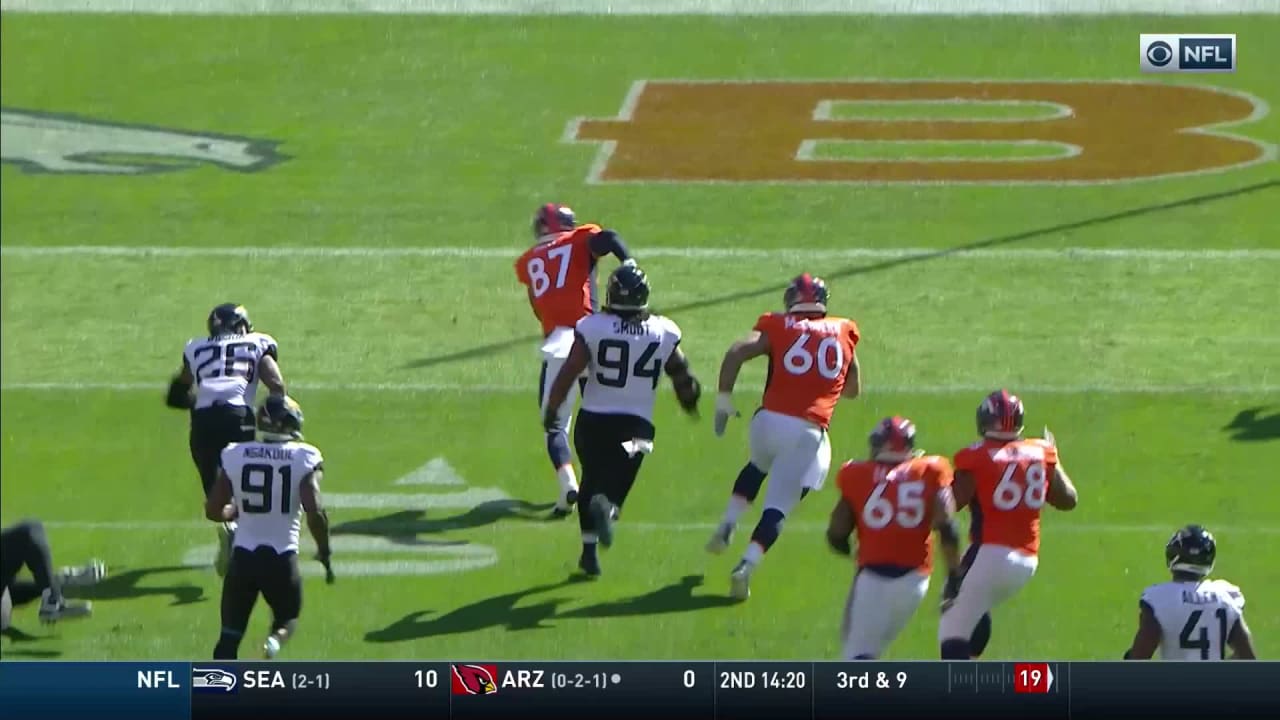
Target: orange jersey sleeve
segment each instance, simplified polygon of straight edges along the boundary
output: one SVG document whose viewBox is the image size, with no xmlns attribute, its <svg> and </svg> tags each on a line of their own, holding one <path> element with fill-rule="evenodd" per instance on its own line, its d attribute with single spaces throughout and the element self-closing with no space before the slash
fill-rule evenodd
<svg viewBox="0 0 1280 720">
<path fill-rule="evenodd" d="M 936 506 L 939 496 L 952 483 L 952 466 L 946 458 L 938 456 L 922 456 L 897 465 L 872 462 L 851 462 L 842 467 L 837 477 L 838 488 L 855 513 L 857 540 L 857 563 L 859 567 L 875 566 L 916 569 L 928 574 L 932 568 L 933 541 L 932 537 Z"/>
<path fill-rule="evenodd" d="M 1057 450 L 1052 444 L 1040 439 L 1025 439 L 1014 441 L 984 440 L 961 450 L 955 454 L 955 471 L 970 473 L 974 482 L 974 496 L 970 504 L 972 517 L 970 531 L 972 542 L 979 544 L 995 544 L 1010 547 L 1032 555 L 1038 554 L 1040 539 L 1040 517 L 1058 461 Z"/>
<path fill-rule="evenodd" d="M 515 261 L 515 272 L 518 280 L 529 289 L 532 308 L 541 323 L 544 335 L 550 334 L 556 327 L 573 327 L 577 321 L 593 311 L 595 257 L 590 248 L 589 239 L 601 230 L 596 225 L 584 225 L 561 234 L 553 240 L 536 245 L 525 252 Z"/>
<path fill-rule="evenodd" d="M 768 373 L 762 403 L 764 409 L 804 419 L 827 428 L 844 387 L 860 336 L 853 320 L 837 317 L 808 318 L 804 316 L 769 312 L 758 319 L 753 328 L 767 336 L 770 349 Z"/>
</svg>

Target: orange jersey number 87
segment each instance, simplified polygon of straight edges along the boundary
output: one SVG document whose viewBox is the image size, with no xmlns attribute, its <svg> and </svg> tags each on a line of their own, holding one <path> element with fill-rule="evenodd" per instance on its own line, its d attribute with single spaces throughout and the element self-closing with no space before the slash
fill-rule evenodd
<svg viewBox="0 0 1280 720">
<path fill-rule="evenodd" d="M 1033 463 L 1026 466 L 1024 475 L 1025 485 L 1017 482 L 1015 478 L 1020 468 L 1019 463 L 1008 463 L 1001 479 L 994 489 L 992 500 L 994 507 L 1003 511 L 1013 510 L 1021 504 L 1035 510 L 1042 508 L 1046 501 L 1049 483 L 1045 466 L 1041 463 Z"/>
<path fill-rule="evenodd" d="M 547 263 L 543 258 L 535 256 L 529 260 L 526 268 L 530 279 L 532 291 L 535 297 L 540 297 L 552 287 L 553 283 L 552 277 L 547 273 Z M 573 249 L 572 244 L 552 249 L 546 253 L 548 258 L 557 262 L 556 276 L 554 280 L 554 287 L 558 289 L 564 287 L 568 270 L 570 266 L 570 259 Z"/>
</svg>

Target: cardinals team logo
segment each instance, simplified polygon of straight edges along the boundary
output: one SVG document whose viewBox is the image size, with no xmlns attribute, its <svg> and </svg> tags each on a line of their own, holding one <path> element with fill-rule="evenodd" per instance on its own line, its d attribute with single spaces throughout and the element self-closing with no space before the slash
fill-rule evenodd
<svg viewBox="0 0 1280 720">
<path fill-rule="evenodd" d="M 453 664 L 451 675 L 452 692 L 456 695 L 486 695 L 498 693 L 498 670 L 496 665 L 486 664 Z"/>
</svg>

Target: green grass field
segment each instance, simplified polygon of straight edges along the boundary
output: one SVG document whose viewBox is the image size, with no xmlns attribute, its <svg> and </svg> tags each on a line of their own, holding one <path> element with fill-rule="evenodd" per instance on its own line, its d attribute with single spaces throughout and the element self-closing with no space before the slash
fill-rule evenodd
<svg viewBox="0 0 1280 720">
<path fill-rule="evenodd" d="M 832 483 L 798 508 L 741 605 L 727 601 L 728 574 L 757 515 L 747 515 L 732 553 L 713 559 L 702 550 L 746 453 L 746 422 L 715 439 L 709 418 L 685 420 L 669 391 L 659 400 L 657 441 L 596 583 L 568 582 L 579 549 L 576 522 L 544 519 L 555 492 L 537 414 L 537 327 L 511 270 L 537 203 L 558 200 L 625 236 L 654 282 L 654 302 L 681 325 L 694 370 L 710 386 L 725 347 L 779 301 L 787 278 L 806 269 L 829 279 L 833 311 L 859 321 L 866 396 L 841 405 L 831 431 L 836 458 L 859 457 L 873 422 L 895 412 L 915 419 L 927 450 L 948 454 L 973 440 L 973 410 L 986 392 L 1005 385 L 1025 399 L 1031 429 L 1051 425 L 1082 498 L 1077 512 L 1047 515 L 1040 573 L 997 614 L 988 658 L 1117 659 L 1131 638 L 1138 593 L 1164 576 L 1161 549 L 1171 531 L 1195 520 L 1219 536 L 1218 574 L 1242 586 L 1260 655 L 1273 656 L 1280 631 L 1280 503 L 1272 487 L 1280 456 L 1280 237 L 1276 233 L 1280 169 L 1266 147 L 1280 141 L 1274 68 L 1280 64 L 1280 17 L 834 17 L 102 16 L 5 13 L 0 41 L 5 164 L 0 174 L 3 315 L 0 512 L 4 523 L 35 516 L 48 523 L 58 563 L 103 557 L 115 575 L 93 591 L 95 617 L 45 630 L 25 606 L 0 644 L 3 658 L 143 659 L 208 657 L 218 633 L 218 580 L 209 564 L 215 538 L 186 448 L 187 418 L 162 406 L 164 387 L 212 305 L 234 299 L 280 342 L 282 368 L 307 416 L 307 437 L 324 451 L 339 583 L 326 587 L 310 560 L 301 630 L 285 656 L 297 659 L 492 657 L 498 659 L 834 658 L 852 566 L 826 549 L 822 530 L 836 494 Z M 1134 169 L 1107 183 L 742 182 L 623 177 L 652 158 L 624 140 L 610 157 L 575 120 L 615 118 L 640 80 L 864 80 L 1117 81 L 1220 88 L 1253 97 L 1254 115 L 1228 128 L 1249 163 L 1130 181 L 1172 157 L 1155 133 L 1126 143 Z M 965 107 L 867 103 L 831 117 L 894 120 L 927 114 L 922 147 L 832 142 L 810 161 L 982 159 L 982 145 L 934 142 Z M 1133 46 L 1140 32 L 1238 33 L 1241 63 L 1234 75 L 1140 75 Z M 936 658 L 937 605 L 932 596 L 890 651 L 892 658 Z M 729 122 L 707 160 L 752 152 L 752 104 Z M 168 129 L 196 135 L 129 146 L 92 122 Z M 1057 154 L 998 142 L 975 173 Z M 1032 104 L 974 104 L 979 119 L 1009 122 L 1044 116 Z M 213 135 L 279 143 L 260 164 L 217 145 Z M 741 378 L 738 407 L 751 408 L 764 377 L 758 362 Z M 53 128 L 19 120 L 17 113 L 75 115 L 83 124 Z M 657 147 L 675 154 L 688 137 L 678 124 L 652 134 Z M 1090 162 L 1107 127 L 1074 142 Z M 638 98 L 637 123 L 651 117 L 648 87 Z M 260 605 L 244 653 L 268 621 Z M 1193 110 L 1151 105 L 1153 119 Z"/>
</svg>

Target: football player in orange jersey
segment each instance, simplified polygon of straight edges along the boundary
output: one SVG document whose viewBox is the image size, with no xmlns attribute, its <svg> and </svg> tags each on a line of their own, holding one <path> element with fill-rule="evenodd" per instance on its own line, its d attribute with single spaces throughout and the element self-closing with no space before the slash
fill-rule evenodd
<svg viewBox="0 0 1280 720">
<path fill-rule="evenodd" d="M 533 222 L 534 245 L 515 261 L 515 272 L 518 279 L 526 287 L 531 309 L 540 323 L 544 339 L 540 347 L 542 359 L 539 387 L 540 407 L 545 409 L 551 385 L 568 357 L 574 341 L 574 328 L 578 320 L 596 311 L 598 307 L 596 292 L 596 264 L 601 257 L 612 254 L 621 262 L 631 261 L 629 251 L 617 233 L 591 224 L 577 225 L 573 211 L 566 206 L 549 203 L 539 207 Z M 581 382 L 572 389 L 571 396 L 560 406 L 559 423 L 546 429 L 546 449 L 560 486 L 559 498 L 552 513 L 559 517 L 567 516 L 576 502 L 579 490 L 568 439 L 574 403 L 581 388 Z"/>
<path fill-rule="evenodd" d="M 944 590 L 944 610 L 938 632 L 942 659 L 966 660 L 980 655 L 990 633 L 989 611 L 1011 597 L 1029 581 L 1037 570 L 1041 511 L 1045 504 L 1068 511 L 1077 506 L 1077 491 L 1060 462 L 1053 440 L 1023 437 L 1024 406 L 1018 397 L 1002 389 L 987 396 L 977 410 L 977 430 L 983 439 L 955 453 L 953 493 L 957 507 L 971 508 L 970 547 L 965 555 L 963 577 Z"/>
<path fill-rule="evenodd" d="M 827 430 L 835 406 L 841 397 L 857 397 L 862 385 L 855 349 L 860 337 L 854 321 L 827 315 L 828 289 L 823 281 L 806 273 L 793 279 L 784 293 L 785 312 L 761 314 L 749 336 L 731 345 L 721 364 L 714 432 L 722 437 L 729 418 L 736 415 L 731 395 L 743 362 L 766 355 L 769 359 L 767 381 L 761 404 L 750 422 L 750 458 L 737 477 L 724 517 L 706 547 L 709 552 L 720 553 L 728 547 L 738 519 L 758 495 L 767 475 L 773 474 L 765 499 L 765 508 L 741 560 L 731 573 L 731 595 L 743 601 L 750 595 L 750 576 L 779 536 L 785 517 L 805 495 L 822 487 L 829 470 L 831 453 Z"/>
<path fill-rule="evenodd" d="M 857 572 L 846 604 L 842 627 L 844 660 L 877 659 L 908 623 L 927 592 L 932 568 L 932 531 L 937 530 L 949 578 L 957 572 L 960 563 L 959 536 L 953 517 L 955 509 L 951 491 L 952 467 L 947 458 L 915 451 L 915 426 L 910 420 L 896 416 L 882 420 L 869 435 L 870 460 L 846 463 L 838 473 L 837 482 L 841 495 L 831 515 L 826 536 L 831 547 L 841 554 L 851 555 L 850 534 L 856 530 L 858 542 L 856 556 Z"/>
</svg>

